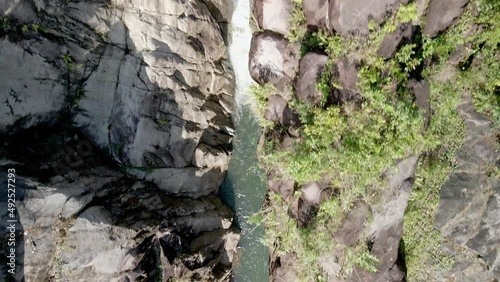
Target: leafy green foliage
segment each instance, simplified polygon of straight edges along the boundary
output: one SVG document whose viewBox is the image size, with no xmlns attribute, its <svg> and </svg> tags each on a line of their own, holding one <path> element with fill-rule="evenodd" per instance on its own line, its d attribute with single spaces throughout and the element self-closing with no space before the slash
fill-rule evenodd
<svg viewBox="0 0 500 282">
<path fill-rule="evenodd" d="M 491 116 L 494 122 L 494 126 L 500 129 L 500 2 L 493 0 L 480 0 L 477 2 L 479 15 L 473 20 L 483 28 L 482 32 L 476 33 L 467 40 L 472 43 L 473 52 L 480 61 L 476 64 L 472 66 L 470 71 L 462 74 L 464 84 L 464 88 L 468 89 L 472 95 L 476 108 L 482 112 Z"/>
<path fill-rule="evenodd" d="M 408 23 L 417 20 L 418 16 L 418 11 L 417 4 L 413 2 L 405 5 L 401 5 L 396 14 L 396 18 L 399 23 Z"/>
<path fill-rule="evenodd" d="M 64 54 L 66 55 L 62 55 L 61 58 L 65 64 L 66 65 L 68 65 L 72 63 L 73 61 L 72 57 L 68 54 Z"/>
<path fill-rule="evenodd" d="M 289 35 L 288 33 L 287 39 L 292 43 L 301 42 L 305 35 L 306 35 L 307 29 L 305 25 L 305 16 L 303 12 L 302 4 L 302 0 L 290 0 L 292 3 L 292 15 L 289 20 L 290 24 Z"/>
<path fill-rule="evenodd" d="M 10 27 L 10 24 L 8 18 L 0 16 L 0 25 L 1 29 L 5 32 L 7 32 Z"/>
<path fill-rule="evenodd" d="M 256 110 L 259 114 L 260 122 L 263 127 L 272 127 L 273 124 L 263 118 L 265 110 L 266 110 L 269 97 L 277 93 L 276 88 L 271 84 L 267 84 L 261 85 L 257 84 L 253 84 L 249 86 L 249 90 L 252 95 L 254 102 L 254 106 Z"/>
</svg>

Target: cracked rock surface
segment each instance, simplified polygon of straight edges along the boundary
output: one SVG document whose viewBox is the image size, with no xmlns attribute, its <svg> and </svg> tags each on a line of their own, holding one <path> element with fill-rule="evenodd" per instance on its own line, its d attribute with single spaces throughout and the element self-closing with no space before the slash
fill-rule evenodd
<svg viewBox="0 0 500 282">
<path fill-rule="evenodd" d="M 16 278 L 31 281 L 153 281 L 181 278 L 191 280 L 227 280 L 239 235 L 232 225 L 233 214 L 217 195 L 230 159 L 234 129 L 231 117 L 233 109 L 234 77 L 226 51 L 228 27 L 233 7 L 221 1 L 177 0 L 116 0 L 108 1 L 11 0 L 0 3 L 0 15 L 9 22 L 0 32 L 0 140 L 5 146 L 0 153 L 2 171 L 15 167 L 19 184 L 17 192 L 20 252 L 24 254 L 18 261 Z M 7 199 L 2 195 L 2 210 Z M 2 174 L 0 178 L 4 181 L 8 175 Z"/>
</svg>

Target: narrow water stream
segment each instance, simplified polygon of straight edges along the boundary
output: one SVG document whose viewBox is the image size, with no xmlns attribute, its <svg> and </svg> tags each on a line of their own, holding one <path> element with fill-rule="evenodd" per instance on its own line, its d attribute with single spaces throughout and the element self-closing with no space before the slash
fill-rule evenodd
<svg viewBox="0 0 500 282">
<path fill-rule="evenodd" d="M 241 237 L 238 247 L 238 253 L 233 264 L 234 271 L 232 281 L 239 282 L 264 282 L 269 280 L 268 269 L 268 248 L 261 243 L 264 235 L 264 228 L 246 223 L 250 215 L 259 211 L 264 200 L 267 188 L 264 179 L 264 173 L 259 167 L 256 152 L 257 144 L 261 133 L 259 125 L 251 110 L 249 103 L 251 101 L 248 88 L 252 81 L 248 71 L 248 55 L 252 33 L 249 26 L 249 0 L 233 0 L 235 7 L 231 25 L 232 33 L 232 43 L 229 48 L 229 52 L 236 79 L 237 88 L 236 93 L 236 112 L 233 117 L 236 129 L 233 144 L 233 154 L 225 180 L 220 190 L 222 196 L 235 213 L 235 224 L 241 231 Z"/>
</svg>

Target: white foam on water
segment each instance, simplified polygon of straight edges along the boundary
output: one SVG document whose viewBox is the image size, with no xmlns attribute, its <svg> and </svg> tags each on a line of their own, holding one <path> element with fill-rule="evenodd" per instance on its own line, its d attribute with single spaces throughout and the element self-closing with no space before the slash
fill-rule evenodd
<svg viewBox="0 0 500 282">
<path fill-rule="evenodd" d="M 239 111 L 242 105 L 245 105 L 252 102 L 248 89 L 252 82 L 248 69 L 248 64 L 250 45 L 252 36 L 252 32 L 250 28 L 249 21 L 250 9 L 249 0 L 233 0 L 235 7 L 232 18 L 231 27 L 232 39 L 231 44 L 229 47 L 229 56 L 234 70 L 236 83 L 236 91 L 235 100 Z"/>
</svg>

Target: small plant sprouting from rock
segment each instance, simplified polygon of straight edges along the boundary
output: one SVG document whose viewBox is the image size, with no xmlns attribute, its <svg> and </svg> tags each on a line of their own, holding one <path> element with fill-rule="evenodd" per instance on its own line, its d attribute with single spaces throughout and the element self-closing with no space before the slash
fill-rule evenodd
<svg viewBox="0 0 500 282">
<path fill-rule="evenodd" d="M 160 119 L 159 121 L 158 119 L 158 123 L 160 126 L 167 125 L 169 123 L 168 119 Z"/>
<path fill-rule="evenodd" d="M 0 26 L 3 31 L 6 32 L 8 31 L 10 27 L 10 23 L 8 18 L 0 16 Z"/>
<path fill-rule="evenodd" d="M 65 65 L 68 66 L 73 62 L 73 61 L 72 57 L 68 54 L 64 54 L 66 55 L 62 55 L 61 58 Z"/>
</svg>

